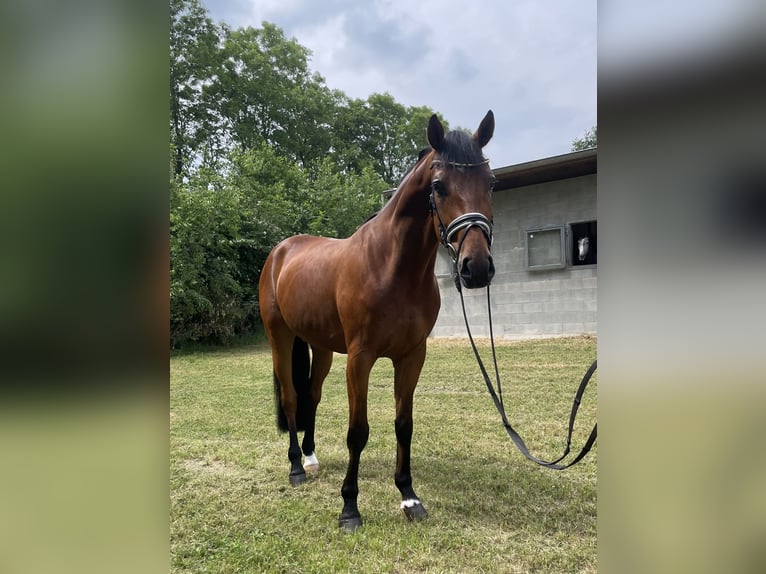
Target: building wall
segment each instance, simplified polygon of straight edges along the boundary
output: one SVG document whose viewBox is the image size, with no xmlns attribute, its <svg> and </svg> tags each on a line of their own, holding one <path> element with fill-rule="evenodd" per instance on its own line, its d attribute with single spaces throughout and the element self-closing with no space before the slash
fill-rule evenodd
<svg viewBox="0 0 766 574">
<path fill-rule="evenodd" d="M 493 196 L 494 236 L 493 254 L 496 272 L 490 291 L 494 336 L 501 339 L 516 339 L 597 333 L 597 270 L 596 265 L 572 268 L 568 254 L 566 268 L 532 272 L 525 268 L 525 239 L 527 230 L 537 228 L 597 219 L 596 174 L 582 176 L 499 191 Z M 440 314 L 431 337 L 464 337 L 466 333 L 459 295 L 449 274 L 450 260 L 441 247 L 436 270 L 442 298 Z M 472 290 L 463 289 L 472 334 L 479 337 L 489 337 L 486 289 Z"/>
</svg>

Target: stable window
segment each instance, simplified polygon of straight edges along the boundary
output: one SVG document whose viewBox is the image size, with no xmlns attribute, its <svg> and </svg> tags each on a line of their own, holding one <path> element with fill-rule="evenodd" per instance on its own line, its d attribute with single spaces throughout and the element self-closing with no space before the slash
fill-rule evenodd
<svg viewBox="0 0 766 574">
<path fill-rule="evenodd" d="M 573 267 L 592 265 L 597 265 L 597 221 L 589 221 L 579 222 L 570 224 L 570 243 L 569 247 L 570 261 Z"/>
<path fill-rule="evenodd" d="M 553 226 L 544 228 L 526 230 L 526 266 L 528 270 L 532 271 L 562 268 L 566 266 L 565 249 L 565 226 Z"/>
</svg>

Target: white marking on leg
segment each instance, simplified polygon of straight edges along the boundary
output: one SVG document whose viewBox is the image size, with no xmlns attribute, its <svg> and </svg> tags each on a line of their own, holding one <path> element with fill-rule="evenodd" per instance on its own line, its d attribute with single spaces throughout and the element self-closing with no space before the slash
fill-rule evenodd
<svg viewBox="0 0 766 574">
<path fill-rule="evenodd" d="M 319 470 L 319 463 L 317 458 L 315 452 L 312 452 L 311 455 L 306 456 L 304 462 L 303 466 L 305 471 L 315 471 Z"/>
<path fill-rule="evenodd" d="M 419 505 L 422 503 L 417 499 L 406 499 L 401 502 L 400 508 L 402 509 L 407 508 L 411 508 L 417 505 Z"/>
</svg>

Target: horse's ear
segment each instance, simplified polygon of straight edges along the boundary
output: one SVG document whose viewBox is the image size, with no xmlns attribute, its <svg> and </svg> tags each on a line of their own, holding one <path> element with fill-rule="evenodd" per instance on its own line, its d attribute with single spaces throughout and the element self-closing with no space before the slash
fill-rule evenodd
<svg viewBox="0 0 766 574">
<path fill-rule="evenodd" d="M 493 135 L 495 124 L 494 115 L 491 109 L 489 110 L 481 122 L 479 127 L 473 137 L 482 149 L 491 139 Z"/>
<path fill-rule="evenodd" d="M 427 131 L 427 135 L 428 141 L 432 148 L 438 152 L 442 151 L 444 143 L 444 129 L 436 114 L 433 114 L 429 120 Z"/>
</svg>

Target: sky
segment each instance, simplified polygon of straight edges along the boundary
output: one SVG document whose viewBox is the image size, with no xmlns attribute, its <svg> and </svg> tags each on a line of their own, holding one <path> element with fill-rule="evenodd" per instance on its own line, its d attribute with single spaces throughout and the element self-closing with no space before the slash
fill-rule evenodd
<svg viewBox="0 0 766 574">
<path fill-rule="evenodd" d="M 579 0 L 462 0 L 201 0 L 213 20 L 234 27 L 259 27 L 264 20 L 273 23 L 312 52 L 310 67 L 324 77 L 329 88 L 341 90 L 350 97 L 365 99 L 374 93 L 390 93 L 398 103 L 408 106 L 426 106 L 442 114 L 451 126 L 475 130 L 488 110 L 492 108 L 496 120 L 495 135 L 484 151 L 493 169 L 570 152 L 572 142 L 597 124 L 597 38 L 596 1 Z"/>
</svg>

